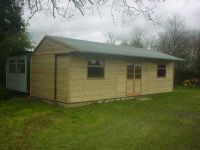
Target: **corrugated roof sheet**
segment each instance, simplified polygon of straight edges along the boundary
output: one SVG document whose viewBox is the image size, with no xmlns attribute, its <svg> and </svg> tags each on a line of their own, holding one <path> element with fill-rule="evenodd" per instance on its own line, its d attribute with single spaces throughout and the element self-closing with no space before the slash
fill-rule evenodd
<svg viewBox="0 0 200 150">
<path fill-rule="evenodd" d="M 74 48 L 80 52 L 85 53 L 96 53 L 103 54 L 116 55 L 133 57 L 146 58 L 156 59 L 171 60 L 180 61 L 184 61 L 184 60 L 173 56 L 162 53 L 157 51 L 144 49 L 145 48 L 138 48 L 126 46 L 115 46 L 108 44 L 95 42 L 80 40 L 68 38 L 53 36 L 45 36 L 48 38 Z"/>
</svg>

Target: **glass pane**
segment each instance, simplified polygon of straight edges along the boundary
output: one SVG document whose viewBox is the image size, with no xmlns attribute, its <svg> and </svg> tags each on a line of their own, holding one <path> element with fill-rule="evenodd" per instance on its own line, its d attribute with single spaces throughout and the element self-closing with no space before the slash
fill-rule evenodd
<svg viewBox="0 0 200 150">
<path fill-rule="evenodd" d="M 141 74 L 135 74 L 135 78 L 138 79 L 142 78 L 141 77 Z"/>
<path fill-rule="evenodd" d="M 132 64 L 128 64 L 127 67 L 133 68 L 135 66 Z"/>
<path fill-rule="evenodd" d="M 135 64 L 135 66 L 134 64 L 135 68 L 141 68 L 141 64 Z"/>
<path fill-rule="evenodd" d="M 165 77 L 166 75 L 166 69 L 158 69 L 157 76 L 160 77 Z"/>
<path fill-rule="evenodd" d="M 9 63 L 15 63 L 15 60 L 9 60 Z"/>
<path fill-rule="evenodd" d="M 166 65 L 158 65 L 158 68 L 161 69 L 165 69 L 166 67 Z"/>
<path fill-rule="evenodd" d="M 140 74 L 141 72 L 141 68 L 137 68 L 136 66 L 135 71 L 135 73 Z"/>
<path fill-rule="evenodd" d="M 16 64 L 9 64 L 9 73 L 16 73 Z"/>
<path fill-rule="evenodd" d="M 140 79 L 141 77 L 141 64 L 136 64 L 134 65 L 135 67 L 135 77 L 136 79 Z"/>
<path fill-rule="evenodd" d="M 93 66 L 91 65 L 96 66 L 104 66 L 104 62 L 100 60 L 90 60 L 88 63 L 88 65 Z"/>
<path fill-rule="evenodd" d="M 104 76 L 104 68 L 102 67 L 88 67 L 88 78 L 103 78 Z"/>
<path fill-rule="evenodd" d="M 25 73 L 25 64 L 17 64 L 17 73 Z"/>
<path fill-rule="evenodd" d="M 17 60 L 17 63 L 24 63 L 24 60 Z"/>
</svg>

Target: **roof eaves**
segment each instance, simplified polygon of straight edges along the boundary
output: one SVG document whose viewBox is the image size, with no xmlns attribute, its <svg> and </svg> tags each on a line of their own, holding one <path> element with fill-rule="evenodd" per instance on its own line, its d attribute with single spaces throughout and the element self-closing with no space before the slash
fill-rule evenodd
<svg viewBox="0 0 200 150">
<path fill-rule="evenodd" d="M 173 59 L 164 58 L 152 57 L 138 56 L 133 56 L 125 55 L 111 54 L 101 53 L 95 52 L 85 51 L 81 50 L 83 51 L 74 51 L 70 52 L 71 54 L 75 53 L 73 54 L 80 53 L 85 53 L 92 54 L 90 53 L 97 54 L 112 55 L 120 56 L 127 57 L 141 58 L 150 59 L 162 60 L 171 61 L 185 61 L 185 60 L 177 58 Z"/>
</svg>

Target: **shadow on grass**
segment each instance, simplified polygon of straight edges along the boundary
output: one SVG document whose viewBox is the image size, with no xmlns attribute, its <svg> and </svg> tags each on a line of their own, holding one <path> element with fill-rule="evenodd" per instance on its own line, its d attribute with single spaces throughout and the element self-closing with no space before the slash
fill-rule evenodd
<svg viewBox="0 0 200 150">
<path fill-rule="evenodd" d="M 28 95 L 20 92 L 19 92 L 6 89 L 5 86 L 1 85 L 0 86 L 0 101 L 5 100 L 11 99 L 11 98 L 20 96 L 21 97 L 27 96 Z"/>
</svg>

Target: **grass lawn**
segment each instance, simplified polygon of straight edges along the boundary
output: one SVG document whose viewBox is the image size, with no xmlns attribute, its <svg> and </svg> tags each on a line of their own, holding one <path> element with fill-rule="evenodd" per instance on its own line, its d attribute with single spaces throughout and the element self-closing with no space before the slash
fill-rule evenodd
<svg viewBox="0 0 200 150">
<path fill-rule="evenodd" d="M 131 149 L 138 150 L 160 150 L 164 149 L 175 150 L 195 150 L 200 149 L 200 89 L 196 88 L 187 88 L 179 87 L 172 93 L 159 94 L 153 95 L 149 95 L 150 100 L 143 101 L 135 100 L 111 102 L 112 103 L 96 104 L 75 108 L 63 108 L 59 106 L 55 106 L 38 101 L 36 101 L 24 98 L 15 97 L 8 100 L 0 100 L 0 150 L 21 150 L 25 149 L 30 150 L 91 150 L 97 149 L 104 150 L 127 150 Z"/>
</svg>

